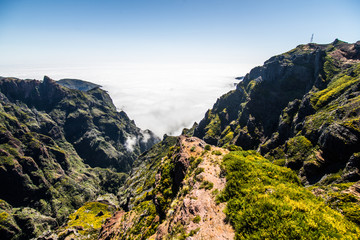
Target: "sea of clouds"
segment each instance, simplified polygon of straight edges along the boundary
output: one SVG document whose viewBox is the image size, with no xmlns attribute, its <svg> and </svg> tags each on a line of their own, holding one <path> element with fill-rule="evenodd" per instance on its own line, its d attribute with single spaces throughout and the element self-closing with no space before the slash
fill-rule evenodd
<svg viewBox="0 0 360 240">
<path fill-rule="evenodd" d="M 101 85 L 104 90 L 108 91 L 117 109 L 125 111 L 136 123 L 141 129 L 149 129 L 160 137 L 164 134 L 175 135 L 179 134 L 184 127 L 191 127 L 194 122 L 198 122 L 203 118 L 205 113 L 216 101 L 221 95 L 233 89 L 238 81 L 235 77 L 241 76 L 248 72 L 251 66 L 241 66 L 234 64 L 186 64 L 126 63 L 117 63 L 107 64 L 103 63 L 90 65 L 52 66 L 0 66 L 0 76 L 7 77 L 17 77 L 23 79 L 42 79 L 45 74 L 55 80 L 66 78 L 73 78 L 85 80 Z"/>
</svg>

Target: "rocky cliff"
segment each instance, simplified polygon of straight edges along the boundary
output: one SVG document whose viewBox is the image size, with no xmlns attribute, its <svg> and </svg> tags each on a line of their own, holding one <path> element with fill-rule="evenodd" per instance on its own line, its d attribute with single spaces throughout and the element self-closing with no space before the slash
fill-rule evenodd
<svg viewBox="0 0 360 240">
<path fill-rule="evenodd" d="M 317 197 L 307 189 L 302 186 L 295 172 L 287 168 L 275 165 L 254 151 L 244 151 L 233 145 L 226 149 L 208 145 L 202 140 L 195 137 L 180 136 L 174 143 L 174 138 L 167 138 L 141 157 L 144 161 L 141 166 L 132 172 L 120 193 L 124 198 L 123 208 L 106 221 L 102 227 L 98 239 L 247 239 L 323 239 L 341 238 L 345 236 L 350 239 L 356 239 L 360 233 L 359 227 L 341 214 L 327 206 L 322 199 Z M 335 196 L 352 199 L 352 194 L 345 192 L 346 186 L 342 187 Z M 341 206 L 346 210 L 357 205 L 351 202 L 354 205 Z M 338 200 L 333 196 L 327 199 Z M 129 185 L 128 191 L 124 190 Z"/>
<path fill-rule="evenodd" d="M 211 110 L 207 112 L 204 118 L 195 129 L 194 135 L 203 138 L 206 142 L 220 146 L 235 144 L 246 149 L 256 149 L 271 159 L 276 159 L 284 165 L 297 171 L 305 184 L 313 184 L 320 181 L 356 181 L 360 179 L 359 169 L 360 135 L 360 42 L 349 44 L 335 39 L 333 43 L 324 45 L 314 44 L 301 45 L 290 51 L 271 58 L 262 66 L 252 69 L 237 86 L 236 90 L 230 92 L 219 98 Z"/>
<path fill-rule="evenodd" d="M 159 140 L 149 130 L 141 131 L 127 116 L 124 112 L 117 112 L 108 94 L 99 88 L 95 88 L 88 91 L 82 91 L 64 88 L 46 76 L 43 81 L 31 80 L 23 80 L 12 78 L 0 78 L 0 180 L 1 184 L 0 195 L 1 202 L 0 209 L 0 239 L 27 239 L 37 236 L 45 231 L 56 227 L 64 221 L 73 210 L 79 208 L 84 202 L 95 199 L 100 195 L 108 193 L 116 195 L 119 188 L 125 180 L 126 174 L 121 172 L 129 172 L 133 162 L 140 153 L 146 150 Z"/>
</svg>

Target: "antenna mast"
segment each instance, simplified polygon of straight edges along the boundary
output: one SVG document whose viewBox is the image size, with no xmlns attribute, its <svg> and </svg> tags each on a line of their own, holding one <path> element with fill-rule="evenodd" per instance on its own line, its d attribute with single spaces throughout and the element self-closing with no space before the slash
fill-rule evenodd
<svg viewBox="0 0 360 240">
<path fill-rule="evenodd" d="M 314 34 L 312 34 L 310 42 L 311 44 L 313 41 Z"/>
</svg>

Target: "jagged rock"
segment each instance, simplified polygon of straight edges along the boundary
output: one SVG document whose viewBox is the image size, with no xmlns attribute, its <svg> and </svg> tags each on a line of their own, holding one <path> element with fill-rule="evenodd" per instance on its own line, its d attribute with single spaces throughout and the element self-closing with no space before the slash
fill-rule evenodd
<svg viewBox="0 0 360 240">
<path fill-rule="evenodd" d="M 222 96 L 206 114 L 194 131 L 194 136 L 200 137 L 210 144 L 225 145 L 235 144 L 245 149 L 256 149 L 267 156 L 273 158 L 285 158 L 287 166 L 297 170 L 303 168 L 300 172 L 305 183 L 313 183 L 327 174 L 334 173 L 344 168 L 351 155 L 360 151 L 360 130 L 359 126 L 360 102 L 359 98 L 360 90 L 360 53 L 359 42 L 350 44 L 337 40 L 332 43 L 323 45 L 315 44 L 301 45 L 290 51 L 271 58 L 265 62 L 263 66 L 256 67 L 250 71 L 238 85 L 236 89 Z M 294 155 L 287 152 L 286 144 L 290 140 L 300 135 L 305 137 L 313 144 L 311 149 L 307 148 L 307 154 L 300 153 L 305 157 L 301 161 L 293 159 Z M 316 162 L 311 158 L 318 150 L 322 152 L 321 156 L 325 161 Z M 304 151 L 300 146 L 299 151 Z"/>
<path fill-rule="evenodd" d="M 22 80 L 14 78 L 0 78 L 0 179 L 2 183 L 0 191 L 0 198 L 20 210 L 7 213 L 15 218 L 10 223 L 5 223 L 6 235 L 21 236 L 25 239 L 38 236 L 45 231 L 58 225 L 53 222 L 63 223 L 71 212 L 81 206 L 84 202 L 96 198 L 98 194 L 111 193 L 116 195 L 119 188 L 125 180 L 126 174 L 115 172 L 111 170 L 91 167 L 104 167 L 125 172 L 130 171 L 133 162 L 140 153 L 146 150 L 159 140 L 151 131 L 138 129 L 124 112 L 117 112 L 108 94 L 99 88 L 95 88 L 85 92 L 66 88 L 61 86 L 45 75 L 43 82 L 35 80 Z M 32 209 L 37 214 L 23 214 L 28 209 Z"/>
</svg>

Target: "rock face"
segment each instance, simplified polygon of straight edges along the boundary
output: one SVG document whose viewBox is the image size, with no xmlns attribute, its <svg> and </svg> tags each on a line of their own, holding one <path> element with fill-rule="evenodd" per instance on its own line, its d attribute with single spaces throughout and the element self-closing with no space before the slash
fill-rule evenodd
<svg viewBox="0 0 360 240">
<path fill-rule="evenodd" d="M 270 58 L 263 66 L 252 69 L 237 86 L 236 90 L 223 95 L 207 113 L 194 132 L 194 136 L 202 138 L 209 143 L 221 146 L 229 144 L 235 144 L 246 149 L 257 149 L 269 158 L 284 159 L 285 165 L 299 172 L 303 182 L 313 184 L 330 175 L 344 169 L 353 154 L 360 151 L 360 97 L 360 42 L 349 44 L 335 39 L 334 43 L 323 45 L 314 44 L 302 45 L 286 53 Z M 353 179 L 360 179 L 360 175 L 352 174 Z"/>
<path fill-rule="evenodd" d="M 189 236 L 198 239 L 234 239 L 234 231 L 230 225 L 224 221 L 226 217 L 223 212 L 225 204 L 216 204 L 216 194 L 212 193 L 221 191 L 225 186 L 225 178 L 221 174 L 220 163 L 223 155 L 227 153 L 227 149 L 212 148 L 213 152 L 205 150 L 205 142 L 195 137 L 180 136 L 177 140 L 173 137 L 169 137 L 139 158 L 142 159 L 141 168 L 135 168 L 123 188 L 128 190 L 121 193 L 127 200 L 123 211 L 118 212 L 104 224 L 98 239 L 184 239 Z"/>
<path fill-rule="evenodd" d="M 143 131 L 136 127 L 124 112 L 117 112 L 108 94 L 99 87 L 86 92 L 64 88 L 46 76 L 42 82 L 34 80 L 23 80 L 12 78 L 0 78 L 0 180 L 1 184 L 0 193 L 1 204 L 0 209 L 0 239 L 19 238 L 27 239 L 37 236 L 43 232 L 62 224 L 67 217 L 73 210 L 78 208 L 86 201 L 92 200 L 101 194 L 110 193 L 117 194 L 119 188 L 125 180 L 126 174 L 121 172 L 128 172 L 131 168 L 134 159 L 158 140 L 150 131 Z"/>
<path fill-rule="evenodd" d="M 349 212 L 345 216 L 325 205 L 323 200 L 315 196 L 308 190 L 302 186 L 295 172 L 288 168 L 275 165 L 255 151 L 243 151 L 238 147 L 230 145 L 228 149 L 207 145 L 204 141 L 195 137 L 181 136 L 176 139 L 168 137 L 162 142 L 140 157 L 143 161 L 133 170 L 119 195 L 124 197 L 121 211 L 117 212 L 103 224 L 98 239 L 158 239 L 272 239 L 317 239 L 322 237 L 326 239 L 339 238 L 345 235 L 350 239 L 358 239 L 360 229 L 356 224 L 358 220 L 356 211 L 358 207 L 351 194 L 346 195 L 341 194 L 335 196 L 346 198 L 349 202 L 332 197 L 335 203 L 334 208 Z M 354 185 L 347 190 L 358 193 L 358 185 Z"/>
<path fill-rule="evenodd" d="M 34 123 L 29 130 L 46 135 L 54 139 L 62 139 L 72 144 L 80 157 L 88 164 L 92 167 L 103 167 L 114 168 L 119 171 L 128 172 L 131 168 L 132 163 L 140 153 L 146 150 L 160 140 L 149 130 L 143 131 L 136 127 L 135 123 L 129 119 L 125 112 L 117 112 L 108 94 L 99 88 L 95 88 L 86 92 L 64 88 L 48 77 L 44 77 L 43 82 L 32 80 L 24 80 L 5 78 L 0 79 L 0 91 L 9 103 L 13 103 L 20 102 L 28 108 L 32 115 L 43 115 L 44 117 L 40 119 L 40 124 Z"/>
</svg>

